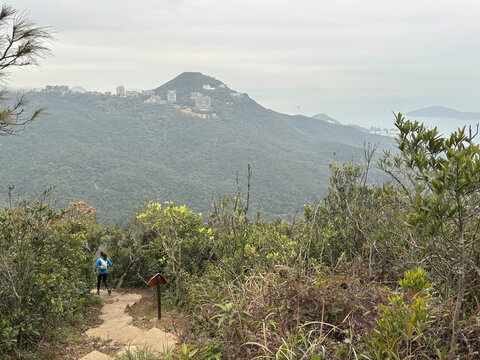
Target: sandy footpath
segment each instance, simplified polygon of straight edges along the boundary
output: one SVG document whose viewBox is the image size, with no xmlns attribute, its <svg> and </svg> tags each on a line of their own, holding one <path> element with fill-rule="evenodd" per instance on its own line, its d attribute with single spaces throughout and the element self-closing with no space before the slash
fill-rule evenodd
<svg viewBox="0 0 480 360">
<path fill-rule="evenodd" d="M 128 306 L 132 306 L 137 302 L 141 300 L 142 295 L 136 294 L 123 294 L 114 292 L 108 296 L 106 291 L 102 291 L 101 295 L 104 301 L 100 316 L 103 322 L 100 326 L 88 329 L 85 334 L 90 337 L 97 337 L 106 340 L 116 341 L 124 346 L 121 352 L 125 350 L 128 346 L 132 349 L 146 346 L 159 353 L 164 352 L 172 348 L 178 340 L 172 333 L 168 333 L 158 328 L 153 328 L 149 330 L 144 330 L 132 325 L 132 317 L 125 311 Z M 98 351 L 93 351 L 88 354 L 78 360 L 107 360 L 113 358 Z"/>
</svg>

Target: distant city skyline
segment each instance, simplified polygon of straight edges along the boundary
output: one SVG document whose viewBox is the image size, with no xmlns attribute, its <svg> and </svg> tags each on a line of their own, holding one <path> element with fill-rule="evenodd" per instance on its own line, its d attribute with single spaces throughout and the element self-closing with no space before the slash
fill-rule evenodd
<svg viewBox="0 0 480 360">
<path fill-rule="evenodd" d="M 112 0 L 74 2 L 65 0 L 16 0 L 12 7 L 29 10 L 31 17 L 41 25 L 53 27 L 56 39 L 51 45 L 53 56 L 42 61 L 40 68 L 16 69 L 7 80 L 6 86 L 23 87 L 39 87 L 48 84 L 67 84 L 100 91 L 113 91 L 122 83 L 126 89 L 154 89 L 185 71 L 198 71 L 223 81 L 231 88 L 248 94 L 265 107 L 291 114 L 305 114 L 326 113 L 344 123 L 356 123 L 364 126 L 392 121 L 391 111 L 408 111 L 431 105 L 442 105 L 464 111 L 480 111 L 479 97 L 480 25 L 478 18 L 480 3 L 472 0 L 457 2 L 438 0 L 391 2 L 377 0 L 303 1 L 284 0 L 244 1 L 180 0 L 175 2 L 147 0 L 136 1 Z"/>
</svg>

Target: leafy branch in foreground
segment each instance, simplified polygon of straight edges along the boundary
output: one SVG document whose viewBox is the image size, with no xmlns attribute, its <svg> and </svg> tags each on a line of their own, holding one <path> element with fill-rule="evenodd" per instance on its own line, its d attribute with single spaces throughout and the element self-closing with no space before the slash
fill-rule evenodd
<svg viewBox="0 0 480 360">
<path fill-rule="evenodd" d="M 423 229 L 423 234 L 410 242 L 410 246 L 425 250 L 425 262 L 429 264 L 431 271 L 443 277 L 448 289 L 455 289 L 456 298 L 451 328 L 451 352 L 456 348 L 458 339 L 463 306 L 466 299 L 475 296 L 469 291 L 468 284 L 480 275 L 480 255 L 479 250 L 480 220 L 478 209 L 480 205 L 480 147 L 472 142 L 475 135 L 467 135 L 465 128 L 459 129 L 447 137 L 442 137 L 436 128 L 430 129 L 416 121 L 408 121 L 399 113 L 396 118 L 396 126 L 400 132 L 397 142 L 400 153 L 393 155 L 386 155 L 380 165 L 388 173 L 408 192 L 411 200 L 407 222 L 410 227 L 417 226 Z"/>
<path fill-rule="evenodd" d="M 39 64 L 39 59 L 43 58 L 50 53 L 48 46 L 48 42 L 52 40 L 51 29 L 39 26 L 36 22 L 30 19 L 28 13 L 24 11 L 20 11 L 7 5 L 3 5 L 0 11 L 0 79 L 6 77 L 6 71 L 15 67 L 21 67 Z M 10 135 L 21 129 L 25 125 L 37 118 L 43 109 L 35 109 L 32 114 L 26 114 L 24 109 L 25 103 L 25 97 L 21 96 L 13 102 L 13 103 L 0 110 L 0 136 Z M 0 103 L 6 102 L 6 91 L 0 91 Z"/>
</svg>

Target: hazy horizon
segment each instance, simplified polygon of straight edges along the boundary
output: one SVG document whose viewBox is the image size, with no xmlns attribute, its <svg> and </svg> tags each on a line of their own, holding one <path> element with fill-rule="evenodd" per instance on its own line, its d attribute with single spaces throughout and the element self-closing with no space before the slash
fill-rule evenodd
<svg viewBox="0 0 480 360">
<path fill-rule="evenodd" d="M 401 112 L 405 114 L 411 111 L 435 105 L 439 105 L 444 106 L 444 103 L 440 104 L 424 104 L 418 101 L 412 101 L 407 110 L 399 107 L 390 109 L 387 102 L 371 104 L 367 102 L 361 103 L 357 102 L 357 106 L 363 106 L 363 110 L 355 113 L 351 112 L 349 108 L 345 109 L 341 102 L 348 98 L 348 93 L 344 97 L 338 96 L 337 110 L 331 103 L 325 105 L 322 109 L 332 108 L 332 112 L 324 111 L 316 111 L 319 102 L 317 100 L 323 96 L 315 96 L 319 91 L 316 89 L 244 89 L 240 91 L 247 93 L 261 105 L 275 111 L 291 115 L 298 115 L 313 116 L 319 113 L 323 113 L 328 115 L 339 121 L 342 125 L 357 125 L 368 128 L 372 127 L 370 126 L 393 128 L 394 116 L 393 112 Z M 475 121 L 468 121 L 464 123 L 452 118 L 439 118 L 440 123 L 437 125 L 434 118 L 414 117 L 406 115 L 407 118 L 421 121 L 431 126 L 438 126 L 441 131 L 451 131 L 461 126 L 475 123 Z M 62 82 L 33 87 L 25 85 L 24 90 L 35 88 L 39 89 L 43 88 L 47 85 L 67 85 L 71 88 L 79 86 L 88 91 L 100 91 L 97 89 L 86 88 L 80 84 L 67 84 Z M 304 103 L 304 107 L 299 105 L 295 106 L 294 103 L 289 103 L 284 99 L 292 96 L 292 94 L 303 96 Z M 150 90 L 148 89 L 130 88 L 126 87 L 127 90 Z M 469 111 L 472 109 L 454 108 L 459 111 Z M 115 95 L 115 87 L 113 87 L 110 92 Z M 446 126 L 448 122 L 452 122 L 451 126 Z M 167 79 L 160 85 L 172 79 Z M 309 99 L 304 95 L 308 93 Z M 335 96 L 330 96 L 330 100 Z"/>
<path fill-rule="evenodd" d="M 401 2 L 343 0 L 338 2 L 314 1 L 241 1 L 183 0 L 175 2 L 144 0 L 136 2 L 105 0 L 101 2 L 87 0 L 80 3 L 58 0 L 16 0 L 12 7 L 29 11 L 31 17 L 41 25 L 53 28 L 56 39 L 51 45 L 53 56 L 44 59 L 39 68 L 15 69 L 5 85 L 16 87 L 39 87 L 48 84 L 64 84 L 102 91 L 114 91 L 115 86 L 122 84 L 128 88 L 148 89 L 155 88 L 185 71 L 198 71 L 223 81 L 231 88 L 247 93 L 265 107 L 284 113 L 309 115 L 325 113 L 345 124 L 388 126 L 393 120 L 392 111 L 408 112 L 421 107 L 440 105 L 463 111 L 480 111 L 478 103 L 478 73 L 480 28 L 476 15 L 480 9 L 480 3 L 469 1 L 454 3 L 445 1 Z"/>
</svg>

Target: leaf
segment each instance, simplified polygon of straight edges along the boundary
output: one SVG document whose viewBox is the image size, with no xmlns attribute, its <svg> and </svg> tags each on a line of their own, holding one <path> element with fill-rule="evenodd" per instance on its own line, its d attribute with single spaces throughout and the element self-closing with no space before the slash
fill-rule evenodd
<svg viewBox="0 0 480 360">
<path fill-rule="evenodd" d="M 393 352 L 394 346 L 395 348 L 397 342 L 403 337 L 401 336 L 399 336 L 393 343 L 391 347 L 390 346 L 390 351 Z"/>
</svg>

